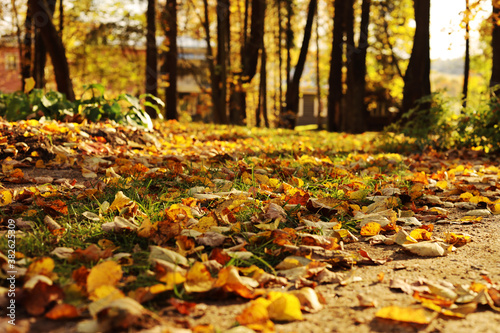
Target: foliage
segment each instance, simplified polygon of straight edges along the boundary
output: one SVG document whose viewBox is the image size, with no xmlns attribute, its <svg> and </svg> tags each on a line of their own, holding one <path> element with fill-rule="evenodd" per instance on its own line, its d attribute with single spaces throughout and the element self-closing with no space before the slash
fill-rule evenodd
<svg viewBox="0 0 500 333">
<path fill-rule="evenodd" d="M 422 151 L 428 148 L 433 148 L 442 150 L 452 147 L 456 142 L 456 128 L 459 118 L 452 110 L 453 99 L 444 97 L 442 93 L 438 92 L 424 97 L 417 101 L 417 105 L 408 112 L 402 115 L 398 121 L 386 127 L 384 131 L 386 136 L 383 140 L 384 144 L 394 145 L 395 136 L 402 134 L 410 139 L 405 143 L 409 144 L 411 149 Z"/>
<path fill-rule="evenodd" d="M 153 127 L 151 119 L 142 106 L 151 106 L 161 115 L 158 105 L 165 105 L 161 100 L 148 94 L 139 95 L 139 98 L 126 94 L 121 94 L 117 97 L 108 99 L 104 97 L 104 86 L 100 84 L 91 84 L 84 87 L 84 91 L 80 99 L 74 102 L 68 101 L 64 95 L 55 91 L 50 91 L 45 93 L 40 89 L 33 89 L 30 93 L 17 92 L 9 94 L 0 93 L 0 116 L 4 117 L 9 121 L 16 121 L 28 119 L 39 119 L 43 117 L 47 119 L 64 120 L 72 120 L 79 115 L 89 121 L 94 122 L 104 120 L 112 120 L 120 123 L 149 128 Z M 149 101 L 145 101 L 145 97 L 149 97 L 155 101 L 157 105 Z"/>
<path fill-rule="evenodd" d="M 491 97 L 485 100 L 484 95 L 482 106 L 474 110 L 470 110 L 460 118 L 458 125 L 458 129 L 461 139 L 459 145 L 465 147 L 480 147 L 488 151 L 500 151 L 500 133 L 499 129 L 500 119 L 500 97 L 495 95 L 492 88 Z"/>
</svg>

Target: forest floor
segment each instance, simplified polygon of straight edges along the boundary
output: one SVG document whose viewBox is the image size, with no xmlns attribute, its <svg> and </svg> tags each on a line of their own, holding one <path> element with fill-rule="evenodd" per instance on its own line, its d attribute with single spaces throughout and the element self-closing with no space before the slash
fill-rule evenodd
<svg viewBox="0 0 500 333">
<path fill-rule="evenodd" d="M 7 332 L 99 332 L 103 331 L 202 332 L 500 332 L 500 181 L 500 166 L 497 157 L 476 151 L 460 151 L 394 154 L 378 152 L 374 133 L 355 136 L 317 132 L 304 133 L 191 124 L 165 123 L 152 132 L 108 124 L 62 124 L 30 122 L 0 124 L 2 175 L 0 194 L 2 242 L 1 248 L 0 330 Z M 16 223 L 15 264 L 9 260 L 9 220 Z M 9 272 L 16 270 L 15 297 L 9 296 Z M 5 309 L 13 299 L 16 306 L 14 327 Z M 154 255 L 151 245 L 170 251 Z"/>
</svg>

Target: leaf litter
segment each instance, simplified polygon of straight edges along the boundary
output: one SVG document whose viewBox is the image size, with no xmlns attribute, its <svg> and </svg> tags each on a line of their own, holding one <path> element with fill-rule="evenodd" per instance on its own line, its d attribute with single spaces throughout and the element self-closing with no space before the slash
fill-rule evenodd
<svg viewBox="0 0 500 333">
<path fill-rule="evenodd" d="M 306 314 L 322 312 L 327 302 L 319 290 L 319 285 L 336 284 L 341 288 L 359 282 L 355 267 L 387 265 L 396 255 L 412 258 L 451 256 L 474 240 L 473 236 L 459 231 L 440 234 L 433 229 L 440 225 L 476 225 L 500 213 L 498 167 L 487 160 L 475 165 L 432 152 L 404 157 L 398 154 L 376 153 L 372 134 L 353 136 L 318 133 L 311 135 L 285 131 L 249 129 L 169 122 L 158 124 L 154 132 L 110 123 L 79 124 L 29 120 L 16 123 L 1 122 L 2 167 L 0 197 L 3 230 L 6 235 L 8 219 L 13 218 L 18 226 L 15 256 L 8 250 L 5 236 L 0 259 L 4 275 L 14 261 L 26 316 L 44 317 L 51 320 L 79 319 L 76 330 L 82 332 L 149 329 L 155 327 L 173 330 L 215 332 L 217 327 L 185 321 L 173 321 L 159 314 L 158 309 L 172 308 L 183 316 L 204 316 L 202 303 L 208 300 L 241 299 L 249 303 L 233 320 L 255 332 L 272 332 L 281 323 L 307 320 Z M 462 284 L 425 280 L 412 281 L 391 280 L 390 291 L 399 290 L 413 297 L 415 304 L 379 306 L 377 299 L 359 291 L 356 296 L 361 308 L 377 308 L 372 320 L 428 325 L 437 318 L 462 318 L 481 309 L 500 310 L 500 288 L 498 282 L 483 274 L 483 280 Z M 57 170 L 70 170 L 79 175 L 73 179 L 57 178 Z M 33 237 L 45 237 L 47 242 L 37 250 L 29 244 Z M 29 176 L 28 169 L 52 172 L 53 176 Z M 388 248 L 386 256 L 375 257 L 369 252 L 383 253 Z M 375 278 L 381 284 L 385 276 L 380 273 Z M 88 233 L 79 231 L 83 225 L 89 227 Z M 367 244 L 364 251 L 356 244 Z"/>
</svg>

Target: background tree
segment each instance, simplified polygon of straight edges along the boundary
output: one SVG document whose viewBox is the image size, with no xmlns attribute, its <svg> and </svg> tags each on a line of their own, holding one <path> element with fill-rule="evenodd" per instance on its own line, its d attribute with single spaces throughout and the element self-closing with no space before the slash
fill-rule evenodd
<svg viewBox="0 0 500 333">
<path fill-rule="evenodd" d="M 65 94 L 68 100 L 75 101 L 75 96 L 72 82 L 70 76 L 69 67 L 65 52 L 65 49 L 61 39 L 52 21 L 52 15 L 49 8 L 44 1 L 34 0 L 28 0 L 28 5 L 33 15 L 35 27 L 40 30 L 40 33 L 46 47 L 50 55 L 54 70 L 58 91 Z"/>
<path fill-rule="evenodd" d="M 299 56 L 299 58 L 295 67 L 294 73 L 287 86 L 286 99 L 286 110 L 282 115 L 282 127 L 294 129 L 296 124 L 296 118 L 298 113 L 299 103 L 299 89 L 301 77 L 303 72 L 309 47 L 312 30 L 312 26 L 316 12 L 317 4 L 317 0 L 310 0 L 308 7 L 306 26 L 305 24 L 303 40 Z"/>
<path fill-rule="evenodd" d="M 328 112 L 328 131 L 340 131 L 342 119 L 341 115 L 343 88 L 342 78 L 343 58 L 343 40 L 345 32 L 345 24 L 346 10 L 349 5 L 347 1 L 335 1 L 334 14 L 334 19 L 333 36 L 331 52 L 329 79 Z"/>
<path fill-rule="evenodd" d="M 490 87 L 496 87 L 494 90 L 495 95 L 499 96 L 500 87 L 499 89 L 498 86 L 500 83 L 500 23 L 500 0 L 492 0 L 493 10 L 492 18 L 493 22 L 492 38 L 491 42 L 492 52 L 492 67 L 490 83 Z"/>
<path fill-rule="evenodd" d="M 368 115 L 365 104 L 366 66 L 366 59 L 368 44 L 368 30 L 371 0 L 363 0 L 361 7 L 361 19 L 359 37 L 357 46 L 351 45 L 347 45 L 347 57 L 348 61 L 347 70 L 347 82 L 346 105 L 344 111 L 342 131 L 353 133 L 359 133 L 363 132 L 368 128 L 366 126 Z M 348 6 L 350 15 L 346 18 L 349 22 L 349 29 L 348 36 L 353 36 L 353 31 L 354 18 L 352 6 Z M 348 42 L 352 41 L 352 37 L 348 37 Z"/>
<path fill-rule="evenodd" d="M 414 6 L 416 27 L 415 32 L 413 46 L 408 67 L 405 74 L 404 80 L 405 84 L 403 94 L 402 109 L 402 113 L 408 112 L 414 106 L 416 101 L 425 96 L 430 95 L 431 91 L 430 82 L 430 21 L 430 0 L 414 0 Z M 428 108 L 428 105 L 423 104 L 421 108 Z"/>
<path fill-rule="evenodd" d="M 156 0 L 148 0 L 146 18 L 147 22 L 146 43 L 146 60 L 145 83 L 145 92 L 156 97 L 158 96 L 158 52 L 156 42 Z M 155 109 L 149 106 L 145 109 L 151 118 L 157 118 L 157 113 Z M 154 102 L 151 99 L 150 102 Z"/>
<path fill-rule="evenodd" d="M 465 6 L 464 17 L 463 22 L 465 26 L 465 49 L 464 72 L 464 76 L 462 94 L 463 101 L 462 104 L 463 109 L 467 108 L 468 87 L 470 67 L 470 23 L 469 25 L 471 15 L 470 11 L 469 0 L 465 0 Z"/>
<path fill-rule="evenodd" d="M 168 79 L 168 85 L 166 88 L 166 119 L 178 119 L 178 114 L 177 109 L 178 105 L 177 98 L 177 84 L 178 74 L 177 76 L 178 60 L 177 33 L 177 0 L 167 0 L 164 23 L 166 35 L 166 41 L 168 49 L 164 63 L 165 74 Z"/>
</svg>

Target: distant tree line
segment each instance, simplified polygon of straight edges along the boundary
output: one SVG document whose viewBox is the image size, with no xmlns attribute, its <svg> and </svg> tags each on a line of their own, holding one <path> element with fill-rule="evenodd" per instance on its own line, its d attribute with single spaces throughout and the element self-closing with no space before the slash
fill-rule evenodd
<svg viewBox="0 0 500 333">
<path fill-rule="evenodd" d="M 416 103 L 421 98 L 431 94 L 430 73 L 430 0 L 341 0 L 323 2 L 319 0 L 215 0 L 164 1 L 148 0 L 146 11 L 143 15 L 144 29 L 125 29 L 123 34 L 129 36 L 140 34 L 146 37 L 146 50 L 143 91 L 158 97 L 160 87 L 164 89 L 166 104 L 165 115 L 167 119 L 179 119 L 177 83 L 178 79 L 179 51 L 177 40 L 182 24 L 182 34 L 206 41 L 206 58 L 212 109 L 211 122 L 222 124 L 248 124 L 250 116 L 249 101 L 250 87 L 257 87 L 252 118 L 256 125 L 271 126 L 268 106 L 272 105 L 272 114 L 276 126 L 294 129 L 299 109 L 300 86 L 305 72 L 314 72 L 319 98 L 324 94 L 327 98 L 327 119 L 319 119 L 318 124 L 329 130 L 357 133 L 370 129 L 369 110 L 379 104 L 397 107 L 399 111 L 394 120 L 414 107 L 425 108 L 429 105 Z M 25 0 L 26 10 L 23 27 L 16 27 L 22 55 L 21 71 L 23 80 L 33 76 L 37 87 L 42 88 L 46 82 L 44 77 L 47 53 L 52 61 L 57 89 L 71 100 L 75 98 L 69 64 L 65 49 L 64 29 L 81 19 L 76 15 L 65 16 L 64 0 Z M 464 22 L 466 45 L 464 68 L 463 100 L 466 107 L 470 66 L 469 23 L 476 9 L 491 4 L 491 57 L 492 63 L 490 86 L 495 87 L 500 84 L 500 13 L 500 1 L 466 0 L 464 4 Z M 89 11 L 91 0 L 79 2 L 72 1 L 72 10 Z M 106 23 L 90 24 L 92 32 L 106 29 Z M 116 23 L 107 33 L 113 35 L 121 24 Z M 157 35 L 164 35 L 163 45 L 158 48 Z M 151 108 L 149 112 L 153 117 L 157 114 Z M 17 15 L 16 0 L 12 2 Z M 116 0 L 117 5 L 128 0 Z"/>
</svg>

